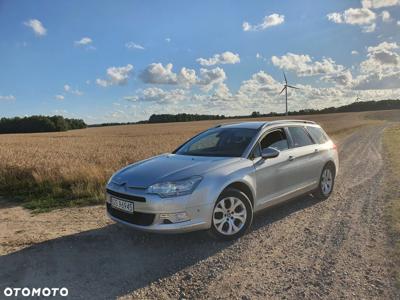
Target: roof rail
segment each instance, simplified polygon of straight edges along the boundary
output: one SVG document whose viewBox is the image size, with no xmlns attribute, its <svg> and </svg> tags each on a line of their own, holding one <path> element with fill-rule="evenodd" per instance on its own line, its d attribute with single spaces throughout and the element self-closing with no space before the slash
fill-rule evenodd
<svg viewBox="0 0 400 300">
<path fill-rule="evenodd" d="M 276 124 L 289 123 L 299 123 L 312 124 L 316 124 L 316 122 L 308 120 L 299 120 L 292 119 L 288 120 L 278 120 L 266 122 L 259 128 L 260 130 L 270 125 Z"/>
</svg>

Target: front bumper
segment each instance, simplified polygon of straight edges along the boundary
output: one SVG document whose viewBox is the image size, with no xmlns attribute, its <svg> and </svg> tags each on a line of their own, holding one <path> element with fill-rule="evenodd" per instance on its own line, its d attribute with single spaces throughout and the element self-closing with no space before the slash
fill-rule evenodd
<svg viewBox="0 0 400 300">
<path fill-rule="evenodd" d="M 122 200 L 134 203 L 134 213 L 132 214 L 122 212 L 110 206 L 110 197 L 116 197 L 107 193 L 107 216 L 114 221 L 135 229 L 151 232 L 166 233 L 180 233 L 207 229 L 211 227 L 212 204 L 206 203 L 203 201 L 196 201 L 198 196 L 194 194 L 170 198 L 161 198 L 156 195 L 147 195 L 143 194 L 138 191 L 135 196 L 145 197 L 145 202 L 130 200 L 123 197 L 117 197 Z M 161 215 L 169 214 L 180 213 L 184 212 L 188 215 L 188 220 L 174 223 L 163 219 Z M 203 203 L 200 205 L 195 205 L 195 203 Z M 129 193 L 129 198 L 133 193 Z M 123 192 L 121 190 L 117 192 Z"/>
</svg>

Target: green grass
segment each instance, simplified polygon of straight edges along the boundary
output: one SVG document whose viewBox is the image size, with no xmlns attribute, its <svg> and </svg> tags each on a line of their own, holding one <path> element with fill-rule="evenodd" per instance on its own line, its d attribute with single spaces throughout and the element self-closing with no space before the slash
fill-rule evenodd
<svg viewBox="0 0 400 300">
<path fill-rule="evenodd" d="M 390 201 L 386 209 L 386 213 L 390 231 L 390 235 L 393 241 L 393 255 L 395 260 L 396 268 L 395 273 L 396 271 L 397 285 L 400 289 L 400 126 L 398 126 L 391 127 L 385 131 L 384 138 L 385 154 L 388 160 L 390 172 L 387 181 L 387 194 L 390 200 Z"/>
<path fill-rule="evenodd" d="M 24 176 L 8 177 L 6 181 L 1 182 L 0 187 L 0 195 L 14 202 L 18 201 L 23 207 L 33 210 L 33 212 L 46 212 L 57 208 L 77 206 L 84 206 L 104 203 L 105 197 L 104 192 L 105 180 L 82 178 L 78 177 L 72 180 L 66 180 L 62 182 L 50 181 L 49 180 L 37 182 L 26 174 Z M 12 178 L 15 180 L 10 180 Z"/>
</svg>

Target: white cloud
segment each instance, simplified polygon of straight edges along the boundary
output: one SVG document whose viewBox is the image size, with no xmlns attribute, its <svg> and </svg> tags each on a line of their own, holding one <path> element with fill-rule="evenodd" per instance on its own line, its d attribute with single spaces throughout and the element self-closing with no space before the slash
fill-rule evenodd
<svg viewBox="0 0 400 300">
<path fill-rule="evenodd" d="M 360 53 L 358 51 L 354 50 L 352 50 L 351 53 L 353 55 L 357 55 Z"/>
<path fill-rule="evenodd" d="M 165 67 L 160 63 L 152 63 L 140 74 L 140 78 L 142 79 L 144 83 L 161 84 L 177 84 L 178 82 L 176 73 L 172 72 L 173 64 L 169 63 Z"/>
<path fill-rule="evenodd" d="M 266 29 L 270 27 L 276 26 L 282 24 L 285 20 L 285 16 L 274 13 L 268 16 L 265 16 L 263 20 L 260 24 L 255 25 L 251 25 L 250 23 L 245 21 L 242 25 L 243 31 L 261 31 Z"/>
<path fill-rule="evenodd" d="M 43 25 L 38 19 L 31 19 L 23 23 L 25 26 L 29 27 L 34 31 L 35 35 L 40 36 L 44 36 L 47 34 L 47 30 Z"/>
<path fill-rule="evenodd" d="M 328 19 L 333 22 L 336 23 L 342 23 L 344 22 L 343 17 L 341 13 L 333 12 L 335 13 L 331 13 L 327 15 Z"/>
<path fill-rule="evenodd" d="M 130 64 L 125 65 L 127 66 L 117 67 L 111 67 L 107 69 L 108 80 L 98 78 L 96 81 L 97 84 L 103 87 L 107 87 L 113 85 L 122 85 L 126 84 L 133 70 L 133 66 Z"/>
<path fill-rule="evenodd" d="M 167 38 L 169 37 L 165 38 L 165 40 L 168 44 L 169 43 L 171 42 L 171 38 Z"/>
<path fill-rule="evenodd" d="M 328 74 L 332 74 L 340 72 L 345 68 L 341 65 L 337 65 L 333 59 L 329 58 L 324 58 L 320 61 L 313 61 L 309 55 L 289 53 L 280 57 L 272 56 L 271 60 L 274 65 L 282 69 L 295 72 L 299 76 L 310 76 Z"/>
<path fill-rule="evenodd" d="M 180 85 L 188 88 L 193 85 L 197 83 L 197 76 L 195 70 L 183 67 L 177 75 L 173 70 L 173 64 L 169 63 L 164 66 L 162 63 L 151 63 L 139 76 L 144 83 L 153 84 L 161 84 Z"/>
<path fill-rule="evenodd" d="M 391 17 L 389 12 L 387 11 L 382 11 L 381 16 L 383 22 L 389 22 L 391 21 Z"/>
<path fill-rule="evenodd" d="M 380 8 L 393 6 L 398 5 L 400 5 L 400 1 L 398 0 L 362 0 L 362 6 L 365 8 L 370 8 L 375 9 Z"/>
<path fill-rule="evenodd" d="M 135 42 L 129 41 L 131 42 L 127 42 L 125 45 L 126 48 L 131 49 L 145 50 L 145 49 L 142 45 L 134 43 Z"/>
<path fill-rule="evenodd" d="M 195 70 L 183 67 L 180 71 L 177 78 L 178 83 L 182 85 L 187 88 L 188 88 L 196 83 L 197 79 L 196 73 Z"/>
<path fill-rule="evenodd" d="M 208 69 L 204 69 L 204 68 L 200 69 L 200 77 L 197 82 L 197 84 L 201 86 L 201 87 L 204 91 L 208 91 L 210 90 L 216 85 L 223 83 L 226 78 L 226 75 L 223 69 L 219 67 L 210 70 Z"/>
<path fill-rule="evenodd" d="M 397 25 L 400 26 L 400 21 L 397 21 Z"/>
<path fill-rule="evenodd" d="M 335 12 L 327 15 L 327 19 L 335 23 L 341 24 L 341 23 L 345 24 L 356 25 L 361 26 L 364 32 L 374 32 L 376 25 L 375 23 L 376 19 L 376 15 L 373 11 L 368 8 L 350 8 L 341 13 Z"/>
<path fill-rule="evenodd" d="M 175 89 L 167 91 L 160 88 L 155 87 L 151 87 L 146 89 L 137 91 L 136 95 L 123 97 L 126 100 L 135 102 L 140 101 L 148 102 L 167 103 L 176 103 L 187 99 L 187 91 L 180 89 Z"/>
<path fill-rule="evenodd" d="M 350 87 L 353 83 L 353 78 L 352 73 L 348 70 L 344 70 L 346 71 L 338 72 L 340 73 L 326 75 L 322 77 L 322 80 L 335 83 L 336 85 L 343 86 L 348 86 Z"/>
<path fill-rule="evenodd" d="M 78 46 L 86 46 L 92 44 L 92 42 L 93 42 L 91 38 L 87 37 L 84 37 L 79 40 L 74 42 L 75 45 Z"/>
<path fill-rule="evenodd" d="M 0 100 L 8 101 L 12 101 L 16 100 L 16 97 L 14 95 L 10 94 L 11 95 L 0 95 Z"/>
<path fill-rule="evenodd" d="M 220 54 L 216 54 L 212 57 L 207 59 L 203 58 L 198 58 L 197 61 L 200 65 L 205 66 L 212 66 L 218 64 L 235 64 L 240 62 L 240 58 L 239 54 L 236 54 L 229 51 L 227 51 Z"/>
<path fill-rule="evenodd" d="M 361 74 L 354 80 L 354 88 L 357 89 L 367 90 L 382 89 L 394 89 L 400 87 L 400 46 L 394 42 L 386 42 L 386 41 L 374 46 L 368 47 L 367 59 L 360 63 L 360 70 Z"/>
<path fill-rule="evenodd" d="M 64 100 L 65 97 L 63 95 L 59 94 L 55 96 L 56 100 L 60 100 L 60 101 Z"/>
<path fill-rule="evenodd" d="M 81 90 L 76 89 L 72 89 L 70 85 L 66 84 L 65 84 L 63 88 L 66 93 L 69 93 L 79 96 L 83 95 L 83 92 L 79 91 Z"/>
</svg>

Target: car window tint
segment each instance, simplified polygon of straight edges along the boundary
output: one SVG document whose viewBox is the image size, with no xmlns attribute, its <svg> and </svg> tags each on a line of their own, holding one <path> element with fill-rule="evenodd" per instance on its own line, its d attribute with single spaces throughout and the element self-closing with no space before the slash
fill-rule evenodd
<svg viewBox="0 0 400 300">
<path fill-rule="evenodd" d="M 220 139 L 219 134 L 219 132 L 215 132 L 217 133 L 211 134 L 205 137 L 197 142 L 192 144 L 189 148 L 188 150 L 191 151 L 195 151 L 203 149 L 216 147 Z"/>
<path fill-rule="evenodd" d="M 293 143 L 293 146 L 296 147 L 300 147 L 309 145 L 313 144 L 312 140 L 311 139 L 303 127 L 288 127 Z"/>
<path fill-rule="evenodd" d="M 288 143 L 286 135 L 284 131 L 285 130 L 279 129 L 267 134 L 261 141 L 260 143 L 261 147 L 262 150 L 266 148 L 273 148 L 278 150 L 281 151 L 288 149 Z"/>
<path fill-rule="evenodd" d="M 184 155 L 203 156 L 234 157 L 240 157 L 248 146 L 253 138 L 257 134 L 257 129 L 241 128 L 226 128 L 223 127 L 219 128 L 214 128 L 200 134 L 189 141 L 176 150 L 176 154 Z"/>
<path fill-rule="evenodd" d="M 307 126 L 307 129 L 314 140 L 315 141 L 319 144 L 323 144 L 324 143 L 328 140 L 326 135 L 324 131 L 320 128 L 319 127 Z"/>
</svg>

